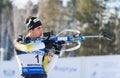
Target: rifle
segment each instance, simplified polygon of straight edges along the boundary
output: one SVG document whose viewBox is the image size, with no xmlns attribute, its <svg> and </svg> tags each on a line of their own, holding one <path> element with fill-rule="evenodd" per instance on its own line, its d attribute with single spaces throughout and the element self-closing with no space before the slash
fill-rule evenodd
<svg viewBox="0 0 120 78">
<path fill-rule="evenodd" d="M 50 40 L 55 40 L 56 42 L 60 41 L 64 41 L 68 43 L 77 43 L 77 46 L 64 50 L 61 51 L 72 51 L 77 49 L 80 48 L 81 44 L 80 42 L 85 40 L 87 38 L 104 38 L 108 40 L 111 40 L 110 36 L 105 32 L 100 33 L 99 35 L 95 35 L 85 36 L 81 35 L 80 31 L 71 29 L 68 29 L 64 30 L 58 34 L 54 36 L 51 36 L 55 33 L 51 32 L 45 32 L 44 35 L 46 37 Z M 76 34 L 68 36 L 61 36 L 59 35 L 65 32 L 75 32 Z"/>
</svg>

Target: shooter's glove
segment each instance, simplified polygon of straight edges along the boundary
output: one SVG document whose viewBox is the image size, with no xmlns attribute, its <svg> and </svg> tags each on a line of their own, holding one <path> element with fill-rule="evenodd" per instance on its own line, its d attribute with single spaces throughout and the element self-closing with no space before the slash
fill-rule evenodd
<svg viewBox="0 0 120 78">
<path fill-rule="evenodd" d="M 56 42 L 53 40 L 46 39 L 44 42 L 45 44 L 45 48 L 48 49 L 52 49 L 53 48 L 53 44 Z"/>
<path fill-rule="evenodd" d="M 22 35 L 19 35 L 17 41 L 17 42 L 22 43 L 24 42 L 24 39 Z"/>
<path fill-rule="evenodd" d="M 59 41 L 57 42 L 53 45 L 55 49 L 55 54 L 60 55 L 60 51 L 65 43 L 65 41 Z"/>
</svg>

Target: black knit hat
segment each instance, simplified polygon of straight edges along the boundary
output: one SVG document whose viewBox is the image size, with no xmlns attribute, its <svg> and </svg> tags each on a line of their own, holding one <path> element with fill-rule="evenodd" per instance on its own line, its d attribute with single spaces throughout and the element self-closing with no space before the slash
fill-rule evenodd
<svg viewBox="0 0 120 78">
<path fill-rule="evenodd" d="M 30 30 L 42 25 L 41 21 L 36 17 L 31 17 L 31 16 L 27 18 L 26 21 L 27 29 Z"/>
</svg>

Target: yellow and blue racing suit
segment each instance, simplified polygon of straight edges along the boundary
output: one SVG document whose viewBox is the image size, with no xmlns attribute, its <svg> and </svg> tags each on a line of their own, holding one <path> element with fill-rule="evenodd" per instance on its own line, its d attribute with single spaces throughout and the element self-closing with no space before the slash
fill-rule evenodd
<svg viewBox="0 0 120 78">
<path fill-rule="evenodd" d="M 45 46 L 44 41 L 40 38 L 36 38 L 35 40 L 31 40 L 28 38 L 26 38 L 23 43 L 22 43 L 15 41 L 15 47 L 17 52 L 17 56 L 16 56 L 18 59 L 18 61 L 20 65 L 19 65 L 21 68 L 21 73 L 24 77 L 24 75 L 33 74 L 47 74 L 54 66 L 58 58 L 58 57 L 59 56 L 54 54 L 51 58 L 48 54 L 45 53 Z"/>
</svg>

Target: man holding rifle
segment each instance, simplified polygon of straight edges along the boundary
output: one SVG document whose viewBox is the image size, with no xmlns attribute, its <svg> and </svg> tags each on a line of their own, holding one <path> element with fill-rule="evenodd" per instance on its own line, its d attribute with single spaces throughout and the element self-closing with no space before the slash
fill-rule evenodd
<svg viewBox="0 0 120 78">
<path fill-rule="evenodd" d="M 64 45 L 64 41 L 62 41 L 56 42 L 53 40 L 49 40 L 49 38 L 45 40 L 42 39 L 43 35 L 42 23 L 41 22 L 37 17 L 31 17 L 31 16 L 27 18 L 26 21 L 27 29 L 28 33 L 24 38 L 22 35 L 20 36 L 19 37 L 15 42 L 15 47 L 18 60 L 19 64 L 19 66 L 21 69 L 21 74 L 23 78 L 47 78 L 47 74 L 54 66 L 60 54 L 60 51 L 62 47 L 62 46 L 63 43 Z M 49 48 L 50 49 L 54 46 L 55 51 L 53 56 L 50 56 L 48 52 L 49 52 Z M 62 42 L 62 45 L 57 43 L 61 43 Z"/>
</svg>

